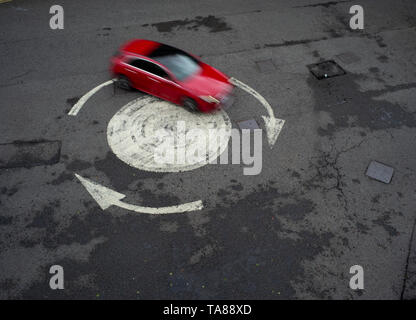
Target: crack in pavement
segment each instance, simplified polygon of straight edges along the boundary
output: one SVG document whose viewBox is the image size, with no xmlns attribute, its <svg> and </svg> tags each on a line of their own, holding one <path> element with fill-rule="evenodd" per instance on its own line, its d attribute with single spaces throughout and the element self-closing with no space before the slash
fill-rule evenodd
<svg viewBox="0 0 416 320">
<path fill-rule="evenodd" d="M 331 138 L 331 148 L 329 152 L 320 151 L 321 155 L 320 160 L 318 160 L 318 166 L 316 166 L 317 174 L 310 179 L 306 184 L 310 183 L 309 186 L 321 188 L 324 192 L 328 192 L 334 189 L 338 191 L 344 203 L 343 207 L 345 211 L 349 210 L 347 197 L 344 192 L 342 180 L 344 176 L 341 171 L 342 169 L 338 164 L 339 159 L 341 155 L 346 153 L 352 150 L 360 147 L 367 139 L 367 137 L 358 143 L 348 148 L 336 152 L 335 142 L 334 144 Z M 321 181 L 328 179 L 335 178 L 335 183 L 331 186 L 328 187 L 323 185 L 317 184 L 313 184 L 313 181 L 317 179 L 317 178 Z M 332 169 L 335 173 L 328 172 L 328 168 Z M 322 160 L 324 162 L 320 165 L 319 165 Z M 333 154 L 335 150 L 335 156 Z"/>
</svg>

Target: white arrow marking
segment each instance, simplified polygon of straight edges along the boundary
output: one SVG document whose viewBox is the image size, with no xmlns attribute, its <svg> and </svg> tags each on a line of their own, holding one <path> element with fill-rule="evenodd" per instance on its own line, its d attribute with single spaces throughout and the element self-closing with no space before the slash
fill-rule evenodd
<svg viewBox="0 0 416 320">
<path fill-rule="evenodd" d="M 265 123 L 266 130 L 269 144 L 271 149 L 276 141 L 283 127 L 285 120 L 281 119 L 275 118 L 273 110 L 270 105 L 263 96 L 262 96 L 256 91 L 252 88 L 238 80 L 232 77 L 229 80 L 229 82 L 247 92 L 255 97 L 266 109 L 269 115 L 270 116 L 262 116 Z"/>
<path fill-rule="evenodd" d="M 68 115 L 75 116 L 77 115 L 80 110 L 89 98 L 102 88 L 113 83 L 116 79 L 112 79 L 99 85 L 88 92 L 80 98 L 78 102 L 74 105 L 68 113 Z"/>
<path fill-rule="evenodd" d="M 155 214 L 159 214 L 180 213 L 201 210 L 203 207 L 202 201 L 200 200 L 179 205 L 164 207 L 157 208 L 151 207 L 146 207 L 138 206 L 122 202 L 121 200 L 125 197 L 125 195 L 108 188 L 90 180 L 79 175 L 75 173 L 75 175 L 94 199 L 101 208 L 103 210 L 104 210 L 114 205 L 122 208 L 140 213 Z"/>
</svg>

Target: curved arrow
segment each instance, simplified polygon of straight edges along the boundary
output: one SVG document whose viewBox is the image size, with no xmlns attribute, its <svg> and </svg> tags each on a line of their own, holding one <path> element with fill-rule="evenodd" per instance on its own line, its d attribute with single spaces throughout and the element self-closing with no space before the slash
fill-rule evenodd
<svg viewBox="0 0 416 320">
<path fill-rule="evenodd" d="M 81 97 L 78 101 L 71 109 L 68 113 L 69 114 L 67 115 L 76 116 L 88 99 L 98 91 L 105 86 L 112 84 L 116 79 L 112 79 L 99 85 L 91 90 Z"/>
<path fill-rule="evenodd" d="M 271 149 L 276 141 L 283 127 L 285 120 L 281 119 L 275 118 L 273 110 L 270 105 L 263 96 L 262 96 L 255 90 L 244 83 L 232 77 L 229 80 L 230 83 L 238 87 L 252 95 L 265 107 L 269 115 L 270 116 L 262 116 L 265 124 L 269 145 Z M 99 85 L 88 92 L 80 98 L 78 102 L 74 105 L 68 113 L 67 115 L 76 116 L 88 99 L 98 91 L 102 88 L 113 83 L 117 79 L 112 79 Z"/>
<path fill-rule="evenodd" d="M 238 87 L 252 95 L 265 107 L 269 115 L 270 116 L 262 116 L 265 123 L 266 130 L 269 144 L 270 148 L 272 148 L 276 141 L 283 127 L 285 120 L 281 119 L 275 118 L 273 110 L 270 105 L 263 96 L 262 96 L 256 91 L 252 88 L 238 80 L 232 77 L 229 80 L 230 83 Z"/>
<path fill-rule="evenodd" d="M 203 204 L 201 200 L 196 201 L 174 206 L 162 207 L 158 208 L 137 206 L 120 201 L 125 197 L 125 195 L 108 188 L 90 180 L 79 175 L 75 173 L 75 175 L 83 185 L 100 207 L 104 210 L 111 206 L 115 206 L 140 213 L 155 214 L 159 214 L 180 213 L 199 210 L 203 209 Z"/>
</svg>

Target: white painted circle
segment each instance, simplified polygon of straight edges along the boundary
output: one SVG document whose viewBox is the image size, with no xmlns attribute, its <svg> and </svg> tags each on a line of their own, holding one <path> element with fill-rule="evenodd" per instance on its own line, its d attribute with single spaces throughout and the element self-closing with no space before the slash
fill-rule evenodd
<svg viewBox="0 0 416 320">
<path fill-rule="evenodd" d="M 157 172 L 176 172 L 192 170 L 201 167 L 214 160 L 226 149 L 231 133 L 231 121 L 224 110 L 220 110 L 214 113 L 191 113 L 182 107 L 150 96 L 146 96 L 133 100 L 118 111 L 109 122 L 107 130 L 107 140 L 111 149 L 118 158 L 129 165 L 141 170 Z M 161 163 L 155 160 L 155 152 L 161 144 L 171 143 L 173 136 L 177 136 L 179 121 L 185 124 L 184 134 L 193 129 L 200 129 L 201 134 L 185 140 L 175 139 L 171 147 L 175 154 L 183 154 L 203 143 L 206 147 L 204 159 L 192 162 L 180 163 Z M 206 144 L 211 129 L 222 129 L 216 131 L 218 144 Z M 168 134 L 164 138 L 154 133 L 162 129 Z"/>
</svg>

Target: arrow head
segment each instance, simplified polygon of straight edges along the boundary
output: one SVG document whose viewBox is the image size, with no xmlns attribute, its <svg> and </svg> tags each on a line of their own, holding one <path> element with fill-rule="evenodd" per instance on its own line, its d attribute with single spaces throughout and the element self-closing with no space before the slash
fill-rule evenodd
<svg viewBox="0 0 416 320">
<path fill-rule="evenodd" d="M 285 122 L 285 120 L 267 116 L 262 116 L 265 123 L 266 131 L 270 148 L 272 148 L 276 141 L 282 129 Z"/>
<path fill-rule="evenodd" d="M 101 208 L 103 210 L 104 210 L 111 206 L 116 204 L 125 197 L 125 195 L 108 188 L 90 180 L 79 175 L 75 173 L 75 175 L 82 184 L 94 199 Z"/>
</svg>

